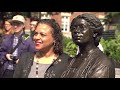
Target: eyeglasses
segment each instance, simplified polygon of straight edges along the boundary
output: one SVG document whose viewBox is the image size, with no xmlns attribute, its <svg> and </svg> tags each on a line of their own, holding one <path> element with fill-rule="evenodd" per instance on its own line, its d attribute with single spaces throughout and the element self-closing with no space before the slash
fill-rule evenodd
<svg viewBox="0 0 120 90">
<path fill-rule="evenodd" d="M 15 26 L 19 27 L 23 25 L 24 24 L 19 24 L 15 23 L 11 25 L 14 27 Z"/>
<path fill-rule="evenodd" d="M 18 26 L 19 27 L 23 25 L 23 23 L 19 22 L 14 22 L 10 24 L 13 26 Z"/>
</svg>

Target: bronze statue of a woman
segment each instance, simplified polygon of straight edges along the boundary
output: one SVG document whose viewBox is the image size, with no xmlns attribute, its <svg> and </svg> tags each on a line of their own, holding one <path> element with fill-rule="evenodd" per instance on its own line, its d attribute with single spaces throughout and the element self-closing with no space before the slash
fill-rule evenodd
<svg viewBox="0 0 120 90">
<path fill-rule="evenodd" d="M 102 26 L 101 22 L 95 15 L 86 13 L 78 16 L 72 20 L 70 28 L 71 30 L 72 36 L 74 43 L 78 45 L 80 51 L 78 55 L 77 55 L 72 59 L 71 60 L 66 69 L 63 73 L 61 77 L 64 78 L 114 78 L 115 76 L 115 71 L 114 64 L 111 59 L 108 58 L 104 53 L 100 51 L 98 47 L 97 47 L 100 41 L 103 29 L 103 24 Z"/>
</svg>

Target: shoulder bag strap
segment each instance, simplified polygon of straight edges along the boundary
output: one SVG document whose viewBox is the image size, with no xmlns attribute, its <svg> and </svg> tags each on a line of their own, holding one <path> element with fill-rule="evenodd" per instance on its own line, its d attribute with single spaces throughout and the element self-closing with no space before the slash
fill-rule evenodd
<svg viewBox="0 0 120 90">
<path fill-rule="evenodd" d="M 21 43 L 22 41 L 22 39 L 19 39 L 17 44 L 10 52 L 11 55 L 18 47 Z"/>
</svg>

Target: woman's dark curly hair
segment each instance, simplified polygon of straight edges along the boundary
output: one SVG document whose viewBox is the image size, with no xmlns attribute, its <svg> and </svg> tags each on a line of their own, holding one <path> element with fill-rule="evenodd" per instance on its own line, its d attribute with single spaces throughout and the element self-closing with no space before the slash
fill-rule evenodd
<svg viewBox="0 0 120 90">
<path fill-rule="evenodd" d="M 98 18 L 94 15 L 89 13 L 85 13 L 85 14 L 80 15 L 73 19 L 72 23 L 71 24 L 71 28 L 72 26 L 72 25 L 75 21 L 79 19 L 83 19 L 87 21 L 88 22 L 90 27 L 93 31 L 94 35 L 95 33 L 96 35 L 94 38 L 93 36 L 95 44 L 97 47 L 100 41 L 103 30 L 104 29 L 102 24 L 101 23 L 100 19 Z"/>
<path fill-rule="evenodd" d="M 55 41 L 54 44 L 54 53 L 60 55 L 63 53 L 63 38 L 60 26 L 59 25 L 56 21 L 55 19 L 43 19 L 39 20 L 36 26 L 37 28 L 38 24 L 41 24 L 39 23 L 50 25 L 48 26 L 52 27 L 52 35 Z"/>
</svg>

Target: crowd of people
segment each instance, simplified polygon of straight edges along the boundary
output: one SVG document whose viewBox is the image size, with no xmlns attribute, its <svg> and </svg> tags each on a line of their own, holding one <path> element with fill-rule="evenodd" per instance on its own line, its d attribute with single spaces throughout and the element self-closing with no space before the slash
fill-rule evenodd
<svg viewBox="0 0 120 90">
<path fill-rule="evenodd" d="M 16 15 L 14 16 L 10 19 L 5 19 L 4 26 L 4 30 L 2 30 L 2 39 L 0 39 L 0 78 L 115 78 L 115 71 L 114 64 L 98 47 L 101 37 L 103 29 L 103 27 L 100 21 L 95 15 L 86 13 L 84 14 L 79 15 L 73 19 L 71 23 L 70 28 L 72 34 L 72 38 L 75 44 L 79 46 L 79 51 L 77 55 L 75 57 L 71 57 L 63 51 L 63 37 L 60 26 L 56 20 L 54 19 L 42 19 L 40 20 L 36 17 L 30 19 L 30 35 L 26 34 L 25 31 L 25 22 L 26 20 L 24 16 L 20 15 Z"/>
</svg>

